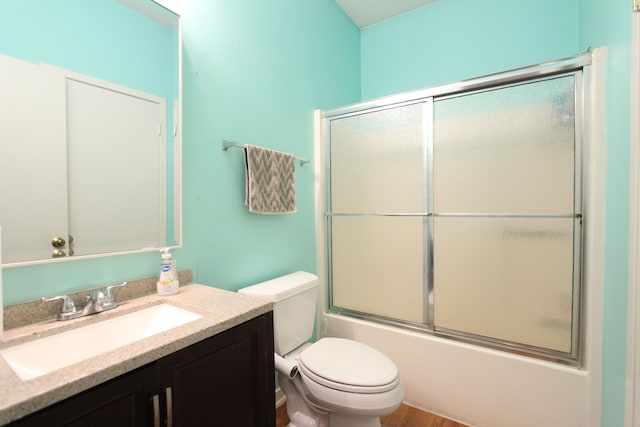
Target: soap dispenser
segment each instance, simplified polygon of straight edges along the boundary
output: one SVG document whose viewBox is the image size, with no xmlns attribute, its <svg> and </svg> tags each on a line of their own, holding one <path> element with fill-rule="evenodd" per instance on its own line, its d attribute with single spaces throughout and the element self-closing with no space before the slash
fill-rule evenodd
<svg viewBox="0 0 640 427">
<path fill-rule="evenodd" d="M 170 253 L 168 248 L 165 248 L 161 257 L 160 272 L 159 279 L 157 283 L 157 293 L 164 296 L 178 294 L 179 282 L 177 277 L 176 264 Z"/>
</svg>

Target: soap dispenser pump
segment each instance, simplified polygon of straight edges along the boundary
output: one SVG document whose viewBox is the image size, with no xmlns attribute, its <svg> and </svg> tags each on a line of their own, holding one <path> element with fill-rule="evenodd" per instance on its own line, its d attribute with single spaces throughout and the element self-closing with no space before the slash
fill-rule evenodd
<svg viewBox="0 0 640 427">
<path fill-rule="evenodd" d="M 179 282 L 177 277 L 176 264 L 170 253 L 168 248 L 165 248 L 161 257 L 160 272 L 159 279 L 157 283 L 157 293 L 164 296 L 178 294 Z"/>
</svg>

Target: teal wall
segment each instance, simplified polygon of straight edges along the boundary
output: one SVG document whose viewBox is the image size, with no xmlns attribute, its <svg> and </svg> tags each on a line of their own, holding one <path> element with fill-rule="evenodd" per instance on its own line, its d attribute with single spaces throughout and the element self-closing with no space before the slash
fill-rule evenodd
<svg viewBox="0 0 640 427">
<path fill-rule="evenodd" d="M 471 0 L 441 0 L 394 19 L 363 29 L 362 34 L 362 96 L 366 99 L 432 86 L 575 55 L 581 50 L 577 43 L 577 0 L 540 0 L 526 3 L 510 0 L 484 0 L 480 2 Z"/>
<path fill-rule="evenodd" d="M 630 69 L 631 5 L 628 0 L 542 0 L 525 4 L 511 0 L 490 0 L 479 2 L 471 0 L 442 0 L 394 19 L 367 28 L 362 31 L 362 96 L 366 99 L 440 84 L 574 55 L 593 47 L 607 46 L 607 151 L 606 220 L 603 383 L 603 408 L 602 425 L 608 427 L 622 427 L 624 423 L 628 248 L 630 106 Z"/>
<path fill-rule="evenodd" d="M 188 2 L 177 2 L 183 17 L 183 187 L 184 247 L 174 253 L 179 269 L 191 268 L 196 281 L 231 290 L 284 273 L 297 270 L 315 271 L 314 169 L 312 164 L 298 168 L 296 174 L 298 213 L 276 216 L 250 215 L 244 205 L 244 176 L 241 150 L 220 151 L 220 140 L 227 139 L 288 151 L 302 157 L 313 158 L 313 110 L 332 108 L 360 100 L 360 31 L 333 1 L 274 0 L 266 3 L 249 0 L 193 0 Z M 159 269 L 159 253 L 146 253 L 3 269 L 5 303 L 14 303 L 121 281 L 156 275 Z M 60 17 L 51 1 L 38 0 L 43 4 L 32 12 L 42 18 L 49 16 L 56 22 Z M 33 25 L 28 19 L 12 24 L 10 15 L 4 7 L 0 20 L 0 31 L 22 25 Z M 85 12 L 76 14 L 80 21 L 96 2 L 74 0 Z M 48 45 L 46 36 L 33 39 L 34 46 Z M 78 64 L 90 67 L 92 55 Z M 8 44 L 9 39 L 0 37 L 0 47 Z M 24 0 L 12 0 L 18 9 Z M 130 42 L 136 42 L 135 34 L 129 37 Z"/>
<path fill-rule="evenodd" d="M 231 290 L 296 270 L 315 272 L 315 204 L 313 163 L 296 168 L 297 213 L 285 215 L 258 215 L 249 213 L 244 205 L 244 168 L 242 149 L 221 150 L 221 139 L 258 145 L 289 152 L 310 159 L 314 157 L 314 133 L 313 110 L 337 107 L 360 100 L 359 32 L 334 1 L 277 0 L 266 2 L 251 0 L 193 0 L 183 5 L 184 67 L 184 248 L 176 254 L 181 266 L 192 268 L 196 281 Z"/>
</svg>

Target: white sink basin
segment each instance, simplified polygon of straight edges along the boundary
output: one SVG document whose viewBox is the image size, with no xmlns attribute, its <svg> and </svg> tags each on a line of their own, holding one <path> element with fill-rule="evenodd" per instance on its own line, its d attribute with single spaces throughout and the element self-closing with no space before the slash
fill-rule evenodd
<svg viewBox="0 0 640 427">
<path fill-rule="evenodd" d="M 53 335 L 0 350 L 0 353 L 20 378 L 26 380 L 40 376 L 120 347 L 187 323 L 202 317 L 201 315 L 167 304 L 161 304 L 152 307 Z"/>
</svg>

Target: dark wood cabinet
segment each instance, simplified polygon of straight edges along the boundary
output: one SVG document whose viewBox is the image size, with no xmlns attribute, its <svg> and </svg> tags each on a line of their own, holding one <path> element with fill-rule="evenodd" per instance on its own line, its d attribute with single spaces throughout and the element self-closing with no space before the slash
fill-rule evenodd
<svg viewBox="0 0 640 427">
<path fill-rule="evenodd" d="M 84 392 L 24 418 L 10 425 L 15 427 L 46 426 L 159 426 L 188 427 L 209 426 L 232 427 L 275 427 L 275 393 L 273 357 L 273 318 L 270 312 L 235 327 Z"/>
<path fill-rule="evenodd" d="M 16 422 L 12 426 L 83 426 L 101 426 L 105 427 L 122 426 L 152 426 L 149 416 L 153 413 L 147 405 L 151 396 L 155 393 L 157 381 L 157 371 L 155 364 L 151 364 L 100 385 L 92 389 L 47 408 Z"/>
<path fill-rule="evenodd" d="M 248 322 L 207 340 L 161 359 L 158 364 L 162 384 L 163 394 L 171 396 L 172 405 L 167 404 L 167 410 L 173 418 L 173 426 L 219 426 L 224 427 L 275 426 L 275 386 L 274 382 L 272 317 L 270 312 L 265 318 L 257 322 Z M 257 329 L 264 329 L 264 332 L 257 333 Z"/>
</svg>

